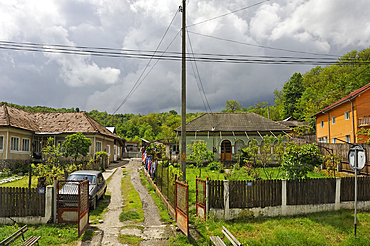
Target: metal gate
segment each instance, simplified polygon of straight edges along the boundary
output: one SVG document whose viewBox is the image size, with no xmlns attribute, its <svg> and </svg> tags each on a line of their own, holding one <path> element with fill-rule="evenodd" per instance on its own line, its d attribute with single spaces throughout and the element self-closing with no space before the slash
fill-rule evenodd
<svg viewBox="0 0 370 246">
<path fill-rule="evenodd" d="M 196 211 L 197 217 L 201 218 L 204 222 L 206 219 L 206 180 L 201 179 L 197 178 L 196 181 Z"/>
<path fill-rule="evenodd" d="M 175 198 L 176 203 L 175 207 L 176 213 L 176 221 L 178 226 L 181 230 L 186 236 L 189 236 L 189 230 L 188 223 L 189 225 L 189 220 L 188 191 L 188 185 L 176 180 L 176 185 L 175 194 L 176 200 Z"/>
<path fill-rule="evenodd" d="M 78 237 L 80 237 L 86 229 L 88 225 L 89 219 L 89 180 L 87 179 L 82 181 L 70 180 L 57 180 L 57 217 L 58 223 L 71 223 L 78 224 Z"/>
</svg>

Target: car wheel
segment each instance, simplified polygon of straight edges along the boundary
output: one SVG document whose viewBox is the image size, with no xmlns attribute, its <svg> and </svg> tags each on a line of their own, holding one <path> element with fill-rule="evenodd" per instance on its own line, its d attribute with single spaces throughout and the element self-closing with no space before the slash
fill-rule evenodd
<svg viewBox="0 0 370 246">
<path fill-rule="evenodd" d="M 97 206 L 97 198 L 95 197 L 93 201 L 93 203 L 91 209 L 91 210 L 95 210 Z"/>
</svg>

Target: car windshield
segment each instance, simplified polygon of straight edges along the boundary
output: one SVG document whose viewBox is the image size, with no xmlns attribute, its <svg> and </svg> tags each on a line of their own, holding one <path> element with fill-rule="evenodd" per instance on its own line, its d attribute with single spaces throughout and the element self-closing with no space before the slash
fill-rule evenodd
<svg viewBox="0 0 370 246">
<path fill-rule="evenodd" d="M 87 177 L 89 181 L 89 184 L 96 184 L 96 176 L 92 175 L 80 174 L 76 175 L 78 174 L 73 174 L 68 177 L 68 180 L 84 180 L 86 176 Z"/>
</svg>

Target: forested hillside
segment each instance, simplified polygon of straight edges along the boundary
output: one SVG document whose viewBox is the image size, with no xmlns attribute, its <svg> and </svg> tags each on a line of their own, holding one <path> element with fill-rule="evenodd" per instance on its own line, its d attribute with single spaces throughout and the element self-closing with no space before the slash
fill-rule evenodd
<svg viewBox="0 0 370 246">
<path fill-rule="evenodd" d="M 312 69 L 304 74 L 294 73 L 284 85 L 282 89 L 274 91 L 275 97 L 274 105 L 271 105 L 267 102 L 256 102 L 255 106 L 244 107 L 235 100 L 226 101 L 225 110 L 222 112 L 253 112 L 273 120 L 281 120 L 292 115 L 295 119 L 305 120 L 313 126 L 314 120 L 311 116 L 320 110 L 328 106 L 357 89 L 369 83 L 370 83 L 370 48 L 359 51 L 354 50 L 348 53 L 339 58 L 337 63 L 324 67 L 319 66 Z M 157 139 L 175 137 L 174 129 L 181 125 L 181 117 L 176 111 L 172 110 L 167 113 L 151 113 L 147 115 L 123 114 L 112 115 L 105 112 L 100 112 L 96 110 L 86 113 L 105 126 L 115 126 L 117 133 L 120 137 L 130 141 L 138 141 L 142 138 L 146 139 L 150 141 Z M 57 109 L 46 107 L 37 106 L 33 107 L 6 103 L 11 106 L 30 112 L 79 112 L 79 108 L 66 109 L 66 108 Z M 187 113 L 187 121 L 191 120 L 203 113 Z"/>
</svg>

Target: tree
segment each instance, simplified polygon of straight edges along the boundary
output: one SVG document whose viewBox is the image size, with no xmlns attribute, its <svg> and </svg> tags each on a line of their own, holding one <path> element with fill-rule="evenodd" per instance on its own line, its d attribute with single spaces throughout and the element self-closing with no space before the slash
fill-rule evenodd
<svg viewBox="0 0 370 246">
<path fill-rule="evenodd" d="M 87 156 L 88 152 L 89 152 L 89 148 L 91 145 L 91 139 L 90 139 L 86 137 L 81 133 L 74 133 L 76 134 L 68 135 L 66 139 L 63 144 L 64 156 L 68 157 L 70 156 L 74 158 L 76 164 L 76 161 L 79 156 L 83 156 L 83 157 Z"/>
<path fill-rule="evenodd" d="M 302 84 L 303 80 L 302 74 L 298 73 L 294 73 L 291 77 L 289 81 L 283 86 L 283 117 L 286 118 L 293 115 L 296 109 L 296 104 L 299 99 L 304 91 L 304 88 Z"/>
<path fill-rule="evenodd" d="M 46 165 L 50 168 L 55 166 L 59 166 L 59 157 L 62 156 L 61 146 L 59 145 L 53 145 L 54 139 L 51 137 L 49 137 L 46 145 L 43 149 L 42 147 L 42 152 L 46 158 Z"/>
<path fill-rule="evenodd" d="M 188 156 L 188 160 L 196 163 L 196 165 L 200 170 L 199 178 L 200 176 L 201 178 L 201 167 L 204 161 L 204 160 L 211 161 L 214 157 L 214 155 L 212 151 L 207 150 L 207 144 L 204 142 L 194 142 L 193 145 L 188 145 L 188 149 L 192 151 L 192 154 Z"/>
<path fill-rule="evenodd" d="M 304 178 L 307 178 L 307 174 L 309 171 L 313 171 L 315 167 L 319 166 L 324 163 L 324 161 L 319 149 L 314 143 L 301 146 L 296 145 L 292 143 L 286 148 L 283 158 L 282 167 L 287 173 L 287 177 L 292 180 Z"/>
<path fill-rule="evenodd" d="M 241 111 L 242 104 L 241 104 L 235 100 L 227 100 L 226 103 L 225 107 L 227 112 L 229 112 L 233 113 L 237 111 Z"/>
</svg>

